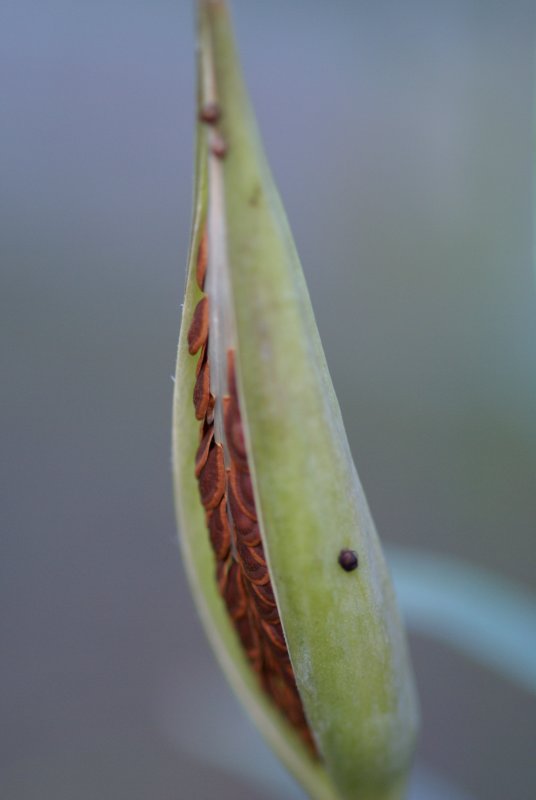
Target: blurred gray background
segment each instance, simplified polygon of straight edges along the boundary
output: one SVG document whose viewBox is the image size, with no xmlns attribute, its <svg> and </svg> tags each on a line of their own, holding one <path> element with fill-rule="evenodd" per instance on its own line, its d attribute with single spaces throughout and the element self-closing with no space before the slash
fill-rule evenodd
<svg viewBox="0 0 536 800">
<path fill-rule="evenodd" d="M 188 592 L 176 539 L 170 475 L 170 426 L 172 383 L 191 214 L 194 95 L 194 25 L 191 4 L 175 0 L 3 0 L 0 12 L 0 144 L 2 378 L 1 631 L 1 798 L 8 800 L 189 800 L 291 797 L 247 776 L 246 750 L 253 747 L 249 771 L 276 773 L 277 767 L 229 691 L 208 648 Z M 233 5 L 241 53 L 268 154 L 295 234 L 356 462 L 383 541 L 453 555 L 500 573 L 526 587 L 534 586 L 536 514 L 536 302 L 532 252 L 532 127 L 535 9 L 530 1 L 461 0 L 392 2 L 236 0 Z M 432 640 L 410 638 L 425 719 L 418 762 L 481 800 L 525 800 L 536 795 L 536 708 L 530 694 Z"/>
</svg>

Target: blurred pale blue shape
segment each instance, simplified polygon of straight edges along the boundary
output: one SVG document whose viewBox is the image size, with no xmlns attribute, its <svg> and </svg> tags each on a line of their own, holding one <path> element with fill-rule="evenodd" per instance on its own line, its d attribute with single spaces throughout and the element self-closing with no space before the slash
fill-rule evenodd
<svg viewBox="0 0 536 800">
<path fill-rule="evenodd" d="M 192 735 L 188 743 L 182 738 L 180 743 L 182 751 L 199 759 L 207 759 L 212 766 L 245 779 L 251 784 L 252 797 L 255 797 L 255 788 L 266 791 L 269 796 L 291 800 L 308 800 L 301 788 L 283 768 L 275 756 L 267 747 L 258 735 L 252 735 L 244 719 L 235 715 L 227 715 L 226 736 L 222 737 L 220 728 L 215 727 L 207 729 L 205 724 L 201 736 Z M 413 772 L 408 800 L 473 800 L 472 796 L 461 790 L 428 766 L 417 764 Z M 199 752 L 193 743 L 203 741 L 203 753 Z M 219 712 L 212 705 L 212 711 L 216 716 Z M 197 723 L 194 717 L 191 724 Z"/>
<path fill-rule="evenodd" d="M 532 692 L 536 692 L 536 598 L 532 593 L 500 576 L 452 558 L 410 549 L 390 546 L 388 552 L 388 558 L 392 571 L 399 603 L 409 628 L 425 635 L 439 639 L 490 667 Z"/>
</svg>

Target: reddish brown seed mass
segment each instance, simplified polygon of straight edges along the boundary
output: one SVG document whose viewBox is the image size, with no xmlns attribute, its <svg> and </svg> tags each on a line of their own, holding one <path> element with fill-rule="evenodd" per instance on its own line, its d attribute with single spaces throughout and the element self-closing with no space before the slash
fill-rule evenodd
<svg viewBox="0 0 536 800">
<path fill-rule="evenodd" d="M 261 685 L 315 756 L 317 751 L 305 717 L 288 652 L 267 565 L 258 522 L 237 389 L 234 352 L 228 351 L 228 375 L 229 396 L 222 398 L 225 441 L 219 444 L 215 438 L 213 421 L 215 399 L 210 390 L 210 372 L 207 358 L 208 324 L 208 301 L 205 296 L 196 307 L 188 334 L 188 344 L 191 355 L 199 352 L 194 393 L 195 416 L 201 421 L 200 441 L 195 458 L 195 470 L 202 504 L 205 508 L 208 532 L 215 559 L 217 584 L 242 645 L 253 670 L 258 674 Z M 201 289 L 204 284 L 206 265 L 206 237 L 202 236 L 197 263 L 197 281 Z M 224 444 L 229 465 L 225 468 Z"/>
<path fill-rule="evenodd" d="M 209 316 L 208 313 L 208 299 L 204 296 L 196 306 L 188 333 L 188 345 L 190 354 L 194 355 L 205 343 L 208 337 Z"/>
</svg>

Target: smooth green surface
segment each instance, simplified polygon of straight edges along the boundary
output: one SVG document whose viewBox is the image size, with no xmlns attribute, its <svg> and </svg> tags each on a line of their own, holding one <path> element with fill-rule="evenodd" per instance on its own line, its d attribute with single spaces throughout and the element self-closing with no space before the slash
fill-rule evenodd
<svg viewBox="0 0 536 800">
<path fill-rule="evenodd" d="M 232 310 L 236 327 L 240 392 L 259 517 L 274 587 L 300 694 L 334 790 L 320 765 L 312 761 L 287 725 L 262 695 L 241 651 L 216 589 L 213 562 L 193 472 L 198 433 L 191 400 L 196 359 L 188 355 L 184 338 L 199 294 L 190 266 L 179 349 L 175 405 L 174 451 L 178 506 L 186 561 L 203 619 L 226 673 L 275 749 L 313 797 L 364 800 L 392 800 L 402 797 L 417 729 L 416 701 L 403 633 L 382 553 L 349 451 L 339 408 L 332 388 L 300 266 L 285 217 L 261 149 L 236 58 L 228 17 L 222 2 L 201 3 L 201 57 L 210 53 L 222 115 L 221 129 L 230 149 L 222 164 Z M 204 166 L 206 153 L 205 130 L 198 130 L 198 196 L 192 250 L 194 254 L 207 198 Z M 338 552 L 348 546 L 359 554 L 359 570 L 348 575 L 337 565 Z"/>
</svg>

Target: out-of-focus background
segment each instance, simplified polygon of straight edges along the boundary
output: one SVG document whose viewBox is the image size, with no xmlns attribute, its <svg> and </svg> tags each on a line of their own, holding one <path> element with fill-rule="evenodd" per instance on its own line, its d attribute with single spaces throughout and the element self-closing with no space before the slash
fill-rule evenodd
<svg viewBox="0 0 536 800">
<path fill-rule="evenodd" d="M 194 95 L 194 25 L 191 4 L 175 0 L 3 0 L 0 12 L 0 235 L 2 328 L 1 679 L 2 711 L 0 797 L 10 800 L 231 800 L 298 796 L 238 706 L 209 651 L 188 590 L 176 538 L 170 474 L 170 426 L 172 383 L 191 214 Z M 527 589 L 534 588 L 536 515 L 536 300 L 532 253 L 531 144 L 536 10 L 531 0 L 461 0 L 392 2 L 236 0 L 232 6 L 244 65 L 268 154 L 293 228 L 354 455 L 381 535 L 386 544 L 416 547 L 493 571 Z M 432 638 L 417 634 L 410 637 L 424 715 L 414 797 L 527 800 L 536 795 L 536 704 L 528 690 Z"/>
</svg>

